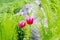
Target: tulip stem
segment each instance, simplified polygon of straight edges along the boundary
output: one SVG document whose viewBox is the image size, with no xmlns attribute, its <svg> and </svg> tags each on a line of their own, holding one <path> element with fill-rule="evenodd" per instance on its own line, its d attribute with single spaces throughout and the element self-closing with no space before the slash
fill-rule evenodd
<svg viewBox="0 0 60 40">
<path fill-rule="evenodd" d="M 32 37 L 31 32 L 31 25 L 29 25 L 30 27 L 30 35 L 29 40 L 31 40 L 31 35 Z"/>
</svg>

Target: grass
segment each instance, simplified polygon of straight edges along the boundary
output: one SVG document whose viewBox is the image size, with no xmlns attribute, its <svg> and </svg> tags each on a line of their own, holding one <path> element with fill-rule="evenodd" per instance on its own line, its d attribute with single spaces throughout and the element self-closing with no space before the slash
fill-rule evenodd
<svg viewBox="0 0 60 40">
<path fill-rule="evenodd" d="M 15 17 L 13 15 L 9 14 L 5 14 L 7 13 L 3 14 L 0 14 L 0 20 L 1 18 L 0 23 L 0 33 L 1 37 L 0 35 L 0 40 L 17 40 L 17 34 L 18 36 L 17 32 L 16 28 L 18 27 L 15 27 L 19 24 L 17 24 L 19 20 L 19 16 Z"/>
<path fill-rule="evenodd" d="M 45 36 L 47 39 L 44 40 L 55 40 L 56 39 L 56 40 L 60 40 L 60 37 L 59 36 L 60 36 L 60 31 L 59 31 L 60 25 L 59 25 L 60 24 L 60 19 L 59 19 L 60 16 L 59 15 L 60 15 L 59 9 L 60 10 L 59 7 L 60 7 L 60 5 L 59 5 L 60 3 L 59 3 L 60 1 L 59 0 L 49 0 L 47 1 L 47 0 L 41 0 L 41 3 L 43 7 L 45 12 L 48 20 L 48 31 L 47 32 L 49 33 L 49 36 L 47 35 Z M 50 33 L 52 33 L 51 36 Z M 48 36 L 47 38 L 46 36 Z M 48 37 L 50 37 L 49 39 Z"/>
<path fill-rule="evenodd" d="M 22 16 L 12 16 L 18 12 L 19 12 L 20 9 L 22 9 L 24 7 L 25 4 L 29 3 L 29 1 L 28 0 L 24 0 L 22 1 L 22 0 L 14 0 L 12 1 L 12 0 L 0 0 L 0 40 L 18 40 L 19 39 L 19 40 L 22 40 L 22 39 L 24 40 L 29 40 L 29 38 L 28 37 L 30 37 L 31 33 L 29 32 L 30 28 L 28 27 L 29 25 L 26 25 L 26 27 L 24 29 L 19 28 L 18 24 L 21 20 L 25 20 L 25 17 L 22 15 Z M 41 4 L 43 8 L 44 12 L 34 2 L 32 2 L 32 0 L 31 0 L 31 3 L 33 3 L 34 5 L 36 10 L 35 10 L 35 14 L 38 18 L 40 20 L 40 24 L 38 24 L 36 25 L 41 34 L 40 34 L 42 38 L 42 40 L 60 40 L 60 1 L 59 0 L 40 0 Z M 43 18 L 45 17 L 43 13 L 45 12 L 46 15 L 47 21 L 48 22 L 48 27 L 46 28 L 44 27 Z M 21 36 L 24 36 L 24 37 L 21 37 Z M 18 32 L 20 33 L 18 34 Z M 28 27 L 28 28 L 27 27 Z M 29 29 L 28 29 L 29 28 Z M 23 32 L 22 31 L 23 31 Z M 24 38 L 25 37 L 25 38 Z M 23 38 L 24 38 L 24 39 Z"/>
</svg>

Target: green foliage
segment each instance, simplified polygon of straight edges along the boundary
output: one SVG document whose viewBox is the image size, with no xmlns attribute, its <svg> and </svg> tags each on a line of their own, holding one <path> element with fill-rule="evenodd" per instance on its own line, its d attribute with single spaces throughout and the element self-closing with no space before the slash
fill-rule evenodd
<svg viewBox="0 0 60 40">
<path fill-rule="evenodd" d="M 27 26 L 23 29 L 19 28 L 18 24 L 21 20 L 25 20 L 25 18 L 22 14 L 22 16 L 18 15 L 19 16 L 14 16 L 16 13 L 20 11 L 20 8 L 21 10 L 24 6 L 26 4 L 30 2 L 31 3 L 35 6 L 35 14 L 38 18 L 40 20 L 40 24 L 35 25 L 37 24 L 32 24 L 36 26 L 37 29 L 38 27 L 38 29 L 41 34 L 40 33 L 42 40 L 60 40 L 60 0 L 40 0 L 41 4 L 42 8 L 43 6 L 43 11 L 36 5 L 37 4 L 33 2 L 33 0 L 28 1 L 30 0 L 0 0 L 0 40 L 23 40 L 21 39 L 26 40 L 30 40 L 29 36 L 30 38 L 31 36 L 31 30 L 29 25 L 25 25 Z M 44 17 L 46 16 L 48 23 L 48 28 L 45 28 L 43 22 L 42 22 Z M 44 14 L 44 11 L 46 15 L 44 16 L 43 12 Z M 29 15 L 31 15 L 30 13 Z"/>
<path fill-rule="evenodd" d="M 16 30 L 19 20 L 20 16 L 16 16 L 16 17 L 10 14 L 5 14 L 7 13 L 3 14 L 0 14 L 0 33 L 1 37 L 0 35 L 0 40 L 17 40 L 17 30 Z"/>
<path fill-rule="evenodd" d="M 59 18 L 60 16 L 59 15 L 60 15 L 59 9 L 60 10 L 59 6 L 60 7 L 59 3 L 60 4 L 60 1 L 59 0 L 41 0 L 41 3 L 43 7 L 45 12 L 48 20 L 48 29 L 47 29 L 48 34 L 45 36 L 46 37 L 46 39 L 44 38 L 43 40 L 60 40 L 60 31 L 59 30 L 60 30 L 60 25 L 59 24 L 60 24 L 60 18 Z M 48 35 L 49 34 L 49 36 Z M 43 35 L 44 36 L 44 35 Z M 47 36 L 48 36 L 48 37 Z M 49 38 L 50 37 L 50 38 Z"/>
<path fill-rule="evenodd" d="M 19 12 L 20 9 L 23 8 L 24 5 L 26 4 L 25 1 L 19 0 L 11 1 L 13 2 L 4 3 L 3 0 L 2 1 L 2 3 L 0 3 L 0 13 L 10 13 L 14 14 L 18 12 Z"/>
</svg>

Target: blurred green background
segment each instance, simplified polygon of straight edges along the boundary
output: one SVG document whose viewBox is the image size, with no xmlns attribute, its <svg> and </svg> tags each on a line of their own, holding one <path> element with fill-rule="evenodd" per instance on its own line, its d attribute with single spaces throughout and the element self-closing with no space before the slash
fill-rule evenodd
<svg viewBox="0 0 60 40">
<path fill-rule="evenodd" d="M 35 5 L 35 7 L 37 7 L 36 4 L 37 6 L 36 2 L 35 4 L 33 0 L 0 0 L 0 40 L 30 40 L 29 36 L 31 35 L 29 35 L 30 33 L 31 32 L 27 31 L 31 29 L 28 27 L 30 25 L 26 25 L 26 26 L 23 30 L 20 28 L 19 28 L 18 24 L 21 20 L 25 20 L 25 18 L 22 14 L 22 16 L 18 15 L 19 16 L 14 16 L 16 13 L 20 11 L 20 9 L 22 9 L 25 5 L 26 4 L 30 3 L 29 2 Z M 40 21 L 41 25 L 42 26 L 39 28 L 38 28 L 40 32 L 38 33 L 42 33 L 39 35 L 41 35 L 41 39 L 44 40 L 60 40 L 60 0 L 40 0 L 40 1 L 45 13 L 46 13 L 46 15 L 48 23 L 48 28 L 44 28 L 44 25 L 42 21 L 44 17 L 42 10 L 38 8 L 36 9 L 36 13 L 35 13 L 37 17 L 38 17 L 41 22 Z M 37 24 L 36 26 L 38 26 L 36 27 L 40 26 L 40 25 Z M 28 29 L 28 28 L 29 28 L 30 29 Z M 26 36 L 26 37 L 25 38 L 25 36 Z"/>
</svg>

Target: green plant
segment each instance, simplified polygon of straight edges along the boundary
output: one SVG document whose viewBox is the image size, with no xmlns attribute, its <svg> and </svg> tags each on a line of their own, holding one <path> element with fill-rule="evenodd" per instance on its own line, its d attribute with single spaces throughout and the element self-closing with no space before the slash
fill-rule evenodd
<svg viewBox="0 0 60 40">
<path fill-rule="evenodd" d="M 16 30 L 19 20 L 20 16 L 14 16 L 10 14 L 5 14 L 7 13 L 3 14 L 0 14 L 0 33 L 1 37 L 0 35 L 0 40 L 17 40 L 17 34 L 18 36 L 17 32 L 17 28 Z"/>
</svg>

